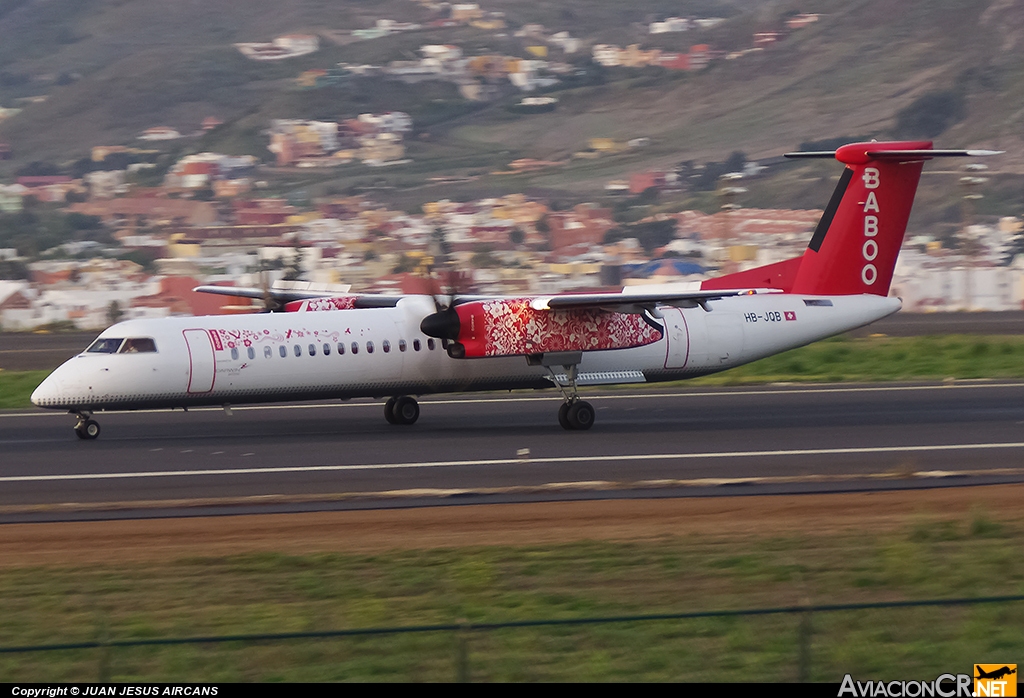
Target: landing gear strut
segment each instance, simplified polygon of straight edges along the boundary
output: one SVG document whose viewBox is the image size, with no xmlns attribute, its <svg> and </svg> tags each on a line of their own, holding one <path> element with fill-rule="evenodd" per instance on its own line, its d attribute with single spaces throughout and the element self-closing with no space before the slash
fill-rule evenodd
<svg viewBox="0 0 1024 698">
<path fill-rule="evenodd" d="M 419 416 L 419 407 L 415 398 L 408 396 L 396 396 L 389 399 L 385 404 L 384 410 L 385 418 L 390 424 L 405 425 L 410 425 L 416 422 Z"/>
<path fill-rule="evenodd" d="M 93 440 L 97 438 L 101 431 L 100 426 L 97 421 L 91 419 L 91 413 L 80 411 L 71 412 L 79 418 L 74 428 L 74 430 L 78 438 L 84 440 Z"/>
<path fill-rule="evenodd" d="M 549 372 L 552 381 L 562 394 L 565 401 L 560 407 L 558 413 L 559 424 L 566 430 L 589 430 L 595 421 L 595 410 L 591 404 L 579 398 L 577 381 L 578 365 L 582 357 L 582 352 L 556 352 L 527 358 L 531 364 L 544 366 Z M 552 367 L 560 365 L 565 369 L 565 374 L 568 384 L 563 383 L 555 373 Z"/>
</svg>

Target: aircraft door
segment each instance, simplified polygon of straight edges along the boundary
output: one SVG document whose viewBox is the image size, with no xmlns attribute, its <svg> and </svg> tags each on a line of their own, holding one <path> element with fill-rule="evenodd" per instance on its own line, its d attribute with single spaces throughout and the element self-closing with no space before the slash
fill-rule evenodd
<svg viewBox="0 0 1024 698">
<path fill-rule="evenodd" d="M 214 346 L 206 329 L 188 329 L 183 332 L 189 354 L 190 370 L 187 392 L 191 394 L 206 393 L 212 391 L 215 379 L 215 363 Z"/>
<path fill-rule="evenodd" d="M 679 308 L 661 308 L 667 340 L 667 351 L 665 365 L 665 369 L 680 369 L 686 365 L 689 353 L 690 345 L 688 328 L 682 312 Z"/>
</svg>

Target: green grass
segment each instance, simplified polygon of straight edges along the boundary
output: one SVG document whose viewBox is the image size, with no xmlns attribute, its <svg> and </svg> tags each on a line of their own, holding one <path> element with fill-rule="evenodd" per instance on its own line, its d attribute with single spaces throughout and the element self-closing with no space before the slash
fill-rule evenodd
<svg viewBox="0 0 1024 698">
<path fill-rule="evenodd" d="M 390 552 L 376 555 L 329 554 L 309 555 L 261 554 L 174 560 L 154 565 L 129 564 L 0 570 L 0 646 L 117 639 L 281 632 L 448 623 L 681 612 L 790 605 L 1014 594 L 1024 592 L 1024 531 L 1019 526 L 969 517 L 920 522 L 887 533 L 764 535 L 741 538 L 680 537 L 640 543 L 581 543 L 530 547 L 501 546 L 447 550 Z M 773 616 L 479 631 L 466 636 L 470 678 L 493 681 L 793 681 L 797 676 L 798 618 Z M 117 681 L 446 681 L 455 678 L 458 638 L 445 632 L 353 639 L 216 644 L 0 655 L 0 681 L 82 681 L 105 676 Z M 837 682 L 847 671 L 862 679 L 931 678 L 942 672 L 966 672 L 974 660 L 1010 661 L 1024 653 L 1024 602 L 991 606 L 818 613 L 813 617 L 811 680 Z"/>
<path fill-rule="evenodd" d="M 969 379 L 1024 379 L 1024 337 L 1012 335 L 1002 336 L 946 335 L 942 336 L 903 337 L 833 338 L 770 357 L 718 374 L 694 380 L 696 384 L 715 385 L 776 382 L 834 382 Z"/>
<path fill-rule="evenodd" d="M 0 370 L 0 409 L 8 409 L 23 408 L 31 405 L 29 398 L 32 392 L 50 372 L 48 371 L 29 371 L 13 372 Z"/>
</svg>

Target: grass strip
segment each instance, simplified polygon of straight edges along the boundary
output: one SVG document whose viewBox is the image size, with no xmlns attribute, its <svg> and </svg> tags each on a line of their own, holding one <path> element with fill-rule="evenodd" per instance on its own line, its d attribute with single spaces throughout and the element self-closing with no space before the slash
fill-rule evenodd
<svg viewBox="0 0 1024 698">
<path fill-rule="evenodd" d="M 16 372 L 0 370 L 0 409 L 13 409 L 31 407 L 30 395 L 35 389 L 50 372 L 45 370 L 39 371 L 20 371 Z"/>
<path fill-rule="evenodd" d="M 864 338 L 836 337 L 773 356 L 711 376 L 695 379 L 698 384 L 731 384 L 777 382 L 841 382 L 964 379 L 1011 379 L 1024 378 L 1024 337 L 1015 335 L 937 335 L 916 337 L 873 336 Z"/>
<path fill-rule="evenodd" d="M 10 647 L 58 642 L 323 631 L 335 629 L 499 622 L 527 619 L 694 612 L 709 610 L 1015 594 L 1024 592 L 1024 527 L 974 510 L 969 515 L 913 517 L 881 532 L 810 532 L 786 535 L 680 536 L 640 542 L 586 542 L 533 546 L 500 546 L 358 554 L 255 554 L 102 565 L 19 568 L 0 570 L 0 645 Z M 90 649 L 0 656 L 0 681 L 79 681 L 103 678 L 119 681 L 448 681 L 456 678 L 463 651 L 469 679 L 497 681 L 791 681 L 797 679 L 801 620 L 798 615 L 671 620 L 368 637 Z M 862 679 L 931 679 L 943 672 L 967 673 L 975 660 L 1011 661 L 1024 653 L 1024 603 L 991 606 L 857 610 L 813 614 L 809 679 L 838 682 L 847 671 Z"/>
</svg>

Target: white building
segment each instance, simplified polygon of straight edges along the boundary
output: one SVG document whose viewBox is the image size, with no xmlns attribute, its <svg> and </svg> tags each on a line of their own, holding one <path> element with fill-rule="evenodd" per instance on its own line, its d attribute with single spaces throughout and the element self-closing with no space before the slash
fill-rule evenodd
<svg viewBox="0 0 1024 698">
<path fill-rule="evenodd" d="M 649 28 L 649 33 L 653 34 L 670 33 L 687 31 L 690 27 L 690 22 L 688 19 L 676 17 L 669 17 L 663 21 L 650 23 Z"/>
</svg>

